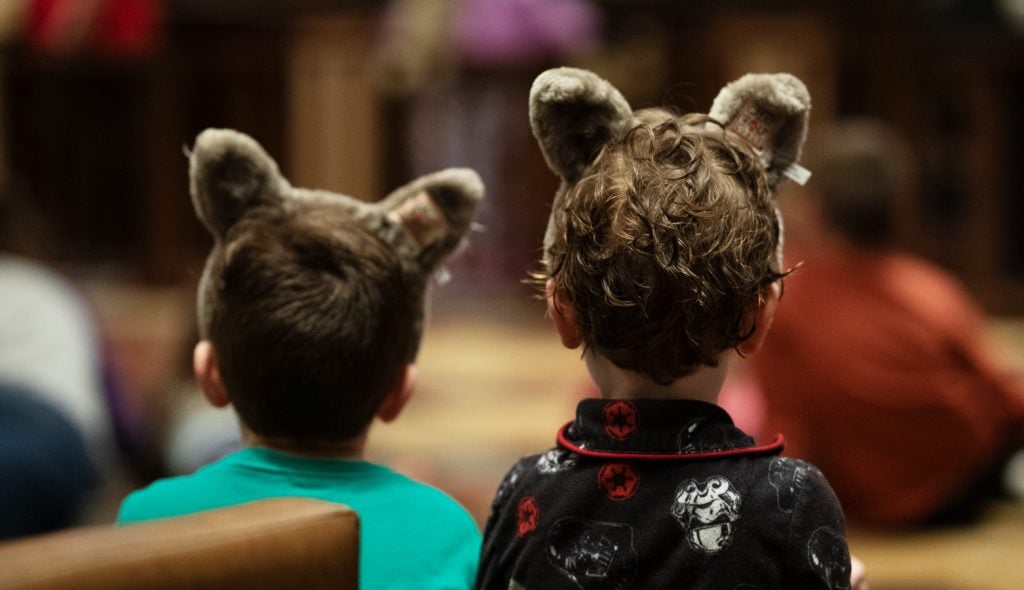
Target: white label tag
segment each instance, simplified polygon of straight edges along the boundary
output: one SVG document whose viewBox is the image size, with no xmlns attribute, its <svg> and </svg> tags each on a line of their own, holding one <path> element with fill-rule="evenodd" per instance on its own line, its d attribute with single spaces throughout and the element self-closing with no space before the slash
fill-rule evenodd
<svg viewBox="0 0 1024 590">
<path fill-rule="evenodd" d="M 812 174 L 808 169 L 796 163 L 793 163 L 782 172 L 783 175 L 799 185 L 804 186 Z"/>
</svg>

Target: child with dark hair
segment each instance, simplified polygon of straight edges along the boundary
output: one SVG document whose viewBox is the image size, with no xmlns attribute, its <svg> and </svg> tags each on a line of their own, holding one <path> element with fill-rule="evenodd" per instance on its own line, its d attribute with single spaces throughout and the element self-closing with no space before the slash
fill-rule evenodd
<svg viewBox="0 0 1024 590">
<path fill-rule="evenodd" d="M 343 195 L 291 187 L 279 174 L 275 163 L 251 138 L 230 130 L 209 130 L 200 135 L 191 157 L 191 189 L 197 213 L 216 239 L 198 289 L 199 342 L 194 351 L 195 374 L 208 400 L 216 407 L 231 405 L 238 415 L 248 447 L 187 476 L 161 480 L 125 498 L 117 521 L 124 523 L 174 516 L 271 497 L 304 496 L 350 505 L 360 516 L 360 588 L 467 588 L 473 583 L 480 538 L 474 520 L 448 495 L 363 459 L 368 430 L 375 417 L 387 422 L 397 418 L 415 387 L 415 360 L 422 333 L 425 289 L 430 274 L 464 237 L 483 189 L 475 172 L 446 169 L 402 187 L 378 204 L 367 204 Z"/>
<path fill-rule="evenodd" d="M 486 589 L 753 588 L 849 588 L 852 574 L 841 508 L 823 475 L 813 465 L 781 456 L 782 438 L 761 445 L 736 427 L 716 402 L 732 354 L 752 355 L 760 348 L 781 294 L 781 228 L 772 193 L 784 175 L 798 178 L 807 172 L 795 164 L 805 135 L 809 98 L 802 82 L 787 74 L 747 76 L 724 88 L 709 114 L 677 116 L 660 108 L 634 112 L 613 86 L 589 72 L 560 67 L 540 75 L 531 92 L 531 123 L 548 163 L 562 180 L 546 235 L 542 272 L 549 313 L 565 347 L 579 348 L 602 397 L 580 402 L 575 420 L 558 431 L 556 448 L 518 461 L 500 485 L 487 526 L 477 587 Z"/>
</svg>

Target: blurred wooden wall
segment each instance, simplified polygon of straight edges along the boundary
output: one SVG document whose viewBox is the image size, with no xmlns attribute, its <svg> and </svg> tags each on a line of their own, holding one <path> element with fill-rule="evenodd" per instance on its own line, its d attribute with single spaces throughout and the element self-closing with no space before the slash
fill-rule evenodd
<svg viewBox="0 0 1024 590">
<path fill-rule="evenodd" d="M 186 161 L 180 150 L 205 126 L 231 126 L 255 135 L 296 183 L 348 192 L 362 198 L 379 198 L 385 189 L 410 178 L 408 114 L 413 97 L 383 97 L 366 70 L 375 49 L 380 3 L 336 3 L 328 10 L 289 18 L 286 11 L 256 23 L 171 22 L 161 51 L 132 63 L 82 59 L 69 62 L 44 59 L 16 48 L 5 50 L 6 149 L 15 186 L 26 193 L 51 222 L 62 261 L 113 266 L 145 282 L 164 284 L 192 280 L 210 241 L 195 220 L 187 198 Z M 616 83 L 635 107 L 665 104 L 689 111 L 706 109 L 720 85 L 748 70 L 788 70 L 807 81 L 814 99 L 812 127 L 839 116 L 866 115 L 887 119 L 909 138 L 921 163 L 920 187 L 899 224 L 901 243 L 957 272 L 993 312 L 1024 313 L 1024 192 L 1015 169 L 1024 154 L 1024 39 L 1001 22 L 993 3 L 946 2 L 943 14 L 924 2 L 865 6 L 837 1 L 761 3 L 737 1 L 710 3 L 604 0 L 606 46 L 573 63 L 592 68 Z M 505 197 L 503 207 L 526 236 L 510 233 L 498 243 L 513 251 L 511 266 L 524 266 L 535 257 L 553 184 L 530 138 L 511 140 L 495 181 L 530 198 Z M 496 279 L 518 281 L 522 275 L 504 269 Z M 517 113 L 504 127 L 528 125 Z M 528 80 L 534 73 L 517 71 L 513 74 Z M 504 76 L 498 71 L 474 76 Z"/>
</svg>

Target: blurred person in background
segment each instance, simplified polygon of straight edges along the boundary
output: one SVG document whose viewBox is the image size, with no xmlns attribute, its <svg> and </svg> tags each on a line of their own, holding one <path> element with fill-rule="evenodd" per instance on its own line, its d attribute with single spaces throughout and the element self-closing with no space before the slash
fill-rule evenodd
<svg viewBox="0 0 1024 590">
<path fill-rule="evenodd" d="M 229 408 L 218 408 L 210 405 L 205 399 L 193 373 L 193 349 L 200 340 L 198 330 L 194 327 L 197 322 L 193 311 L 191 323 L 193 328 L 188 336 L 183 340 L 175 373 L 163 394 L 166 399 L 166 418 L 160 450 L 165 475 L 185 475 L 242 448 L 241 425 L 236 416 Z"/>
<path fill-rule="evenodd" d="M 889 526 L 969 520 L 1002 485 L 1005 465 L 1024 442 L 1024 389 L 997 367 L 986 341 L 984 317 L 957 279 L 927 261 L 896 251 L 891 242 L 894 208 L 908 186 L 910 155 L 900 138 L 879 122 L 856 120 L 840 124 L 826 134 L 818 150 L 810 150 L 812 177 L 803 230 L 787 249 L 791 262 L 803 263 L 785 280 L 786 305 L 781 305 L 763 353 L 750 361 L 764 390 L 766 405 L 764 432 L 786 432 L 788 454 L 816 463 L 830 480 L 851 522 Z"/>
<path fill-rule="evenodd" d="M 80 430 L 60 408 L 48 402 L 44 391 L 7 381 L 4 374 L 0 379 L 0 541 L 53 531 L 75 524 L 96 484 L 97 478 Z"/>
<path fill-rule="evenodd" d="M 116 379 L 94 310 L 71 281 L 50 264 L 61 240 L 34 205 L 7 177 L 6 146 L 0 144 L 0 539 L 47 532 L 105 516 L 101 505 L 126 476 L 124 461 L 141 442 L 138 425 Z M 157 40 L 162 13 L 160 0 L 3 0 L 0 4 L 0 47 L 24 45 L 45 58 L 87 55 L 109 57 L 140 53 L 152 48 Z"/>
<path fill-rule="evenodd" d="M 97 483 L 95 464 L 103 452 L 90 453 L 87 438 L 104 446 L 110 432 L 102 417 L 99 371 L 94 371 L 98 357 L 88 313 L 65 281 L 36 260 L 47 253 L 51 243 L 44 239 L 39 217 L 5 186 L 0 187 L 0 539 L 9 539 L 56 530 L 75 523 Z M 22 34 L 29 2 L 0 2 L 0 45 L 5 45 Z M 0 184 L 8 184 L 5 148 L 0 143 Z"/>
<path fill-rule="evenodd" d="M 69 281 L 35 258 L 43 249 L 41 233 L 30 212 L 8 193 L 0 195 L 0 512 L 0 539 L 45 532 L 73 524 L 98 484 L 98 475 L 112 472 L 116 463 L 112 423 L 107 403 L 100 338 L 90 309 Z"/>
<path fill-rule="evenodd" d="M 591 0 L 391 0 L 383 19 L 379 45 L 372 65 L 377 85 L 386 96 L 407 101 L 408 113 L 404 126 L 403 156 L 416 175 L 449 166 L 466 166 L 478 171 L 488 188 L 488 199 L 482 205 L 473 247 L 452 264 L 456 274 L 470 287 L 520 286 L 521 270 L 532 262 L 531 230 L 542 233 L 545 220 L 540 212 L 546 204 L 528 201 L 537 192 L 530 164 L 522 159 L 533 141 L 522 122 L 529 116 L 523 98 L 537 72 L 593 52 L 601 43 L 602 14 Z M 539 158 L 536 162 L 542 181 L 547 178 Z"/>
</svg>

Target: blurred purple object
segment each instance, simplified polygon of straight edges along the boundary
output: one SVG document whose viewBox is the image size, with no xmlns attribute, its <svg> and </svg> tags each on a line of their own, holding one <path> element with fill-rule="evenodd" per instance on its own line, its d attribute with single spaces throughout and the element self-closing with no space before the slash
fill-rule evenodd
<svg viewBox="0 0 1024 590">
<path fill-rule="evenodd" d="M 512 65 L 534 62 L 586 50 L 596 45 L 600 35 L 601 15 L 588 0 L 464 0 L 456 17 L 454 32 L 456 48 L 463 62 L 474 65 Z"/>
</svg>

